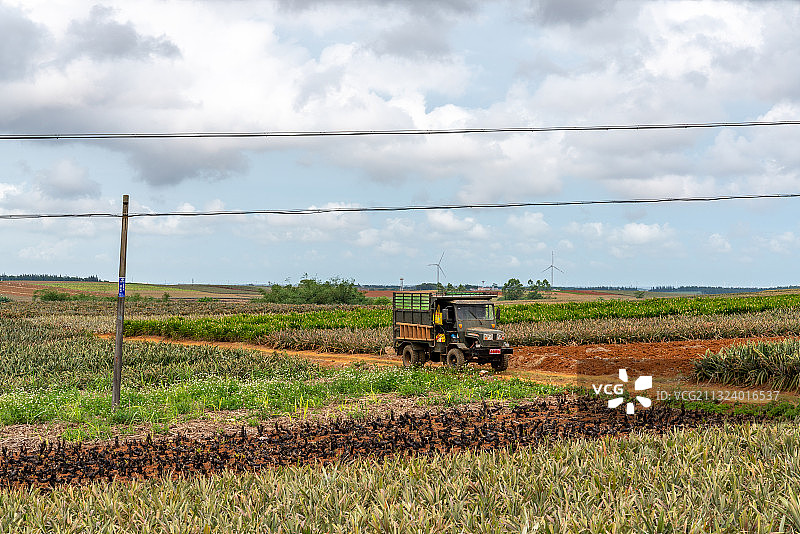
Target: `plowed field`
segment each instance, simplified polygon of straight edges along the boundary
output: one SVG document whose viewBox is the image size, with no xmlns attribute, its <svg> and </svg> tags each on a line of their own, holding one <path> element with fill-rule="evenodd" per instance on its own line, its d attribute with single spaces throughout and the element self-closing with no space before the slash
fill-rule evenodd
<svg viewBox="0 0 800 534">
<path fill-rule="evenodd" d="M 728 338 L 724 339 L 694 340 L 641 343 L 578 345 L 529 347 L 515 347 L 510 363 L 511 368 L 563 374 L 596 376 L 616 374 L 619 368 L 624 368 L 636 375 L 649 375 L 661 377 L 674 377 L 689 376 L 691 371 L 691 362 L 707 351 L 717 352 L 721 349 L 739 343 L 753 342 L 760 340 L 778 340 L 784 338 Z"/>
</svg>

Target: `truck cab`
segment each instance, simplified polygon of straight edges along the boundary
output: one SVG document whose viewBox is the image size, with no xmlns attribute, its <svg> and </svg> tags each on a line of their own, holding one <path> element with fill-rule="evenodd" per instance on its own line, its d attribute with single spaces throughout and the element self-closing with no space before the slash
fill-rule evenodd
<svg viewBox="0 0 800 534">
<path fill-rule="evenodd" d="M 477 294 L 443 295 L 431 293 L 397 292 L 393 298 L 394 346 L 398 354 L 403 354 L 404 365 L 420 365 L 428 361 L 439 361 L 454 367 L 462 367 L 469 362 L 481 364 L 490 363 L 495 370 L 502 371 L 508 368 L 508 359 L 513 351 L 506 341 L 504 332 L 497 328 L 494 304 L 487 295 Z"/>
</svg>

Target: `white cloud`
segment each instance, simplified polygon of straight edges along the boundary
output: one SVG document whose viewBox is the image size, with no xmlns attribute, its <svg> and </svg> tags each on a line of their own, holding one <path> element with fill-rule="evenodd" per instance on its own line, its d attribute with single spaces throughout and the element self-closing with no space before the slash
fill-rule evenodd
<svg viewBox="0 0 800 534">
<path fill-rule="evenodd" d="M 452 211 L 432 211 L 427 213 L 427 218 L 433 235 L 442 234 L 451 236 L 461 239 L 487 239 L 490 235 L 489 229 L 471 217 L 458 218 Z"/>
<path fill-rule="evenodd" d="M 101 188 L 99 183 L 89 178 L 87 169 L 71 159 L 63 159 L 56 162 L 53 166 L 38 173 L 37 185 L 44 195 L 56 199 L 71 199 L 85 197 L 95 198 L 100 196 Z"/>
<path fill-rule="evenodd" d="M 716 233 L 710 235 L 707 241 L 707 245 L 711 250 L 722 253 L 726 253 L 731 251 L 732 247 L 729 241 L 721 235 Z"/>
<path fill-rule="evenodd" d="M 785 254 L 797 250 L 800 246 L 800 238 L 790 231 L 783 232 L 784 233 L 770 237 L 764 240 L 767 247 L 771 251 L 776 253 Z"/>
<path fill-rule="evenodd" d="M 350 241 L 355 239 L 356 243 L 377 239 L 376 235 L 370 239 L 369 233 L 361 234 L 367 225 L 367 219 L 365 213 L 340 211 L 301 215 L 277 214 L 256 215 L 246 220 L 251 224 L 241 225 L 237 231 L 241 234 L 256 241 L 281 242 L 301 241 L 306 242 L 321 242 L 335 240 L 345 240 Z M 321 207 L 313 205 L 308 207 L 307 210 L 357 207 L 347 203 L 327 203 Z"/>
<path fill-rule="evenodd" d="M 631 222 L 621 226 L 614 226 L 599 222 L 578 223 L 574 221 L 565 227 L 565 231 L 573 235 L 579 236 L 587 247 L 594 249 L 608 249 L 613 256 L 620 258 L 626 258 L 635 253 L 652 252 L 663 249 L 673 250 L 680 245 L 676 242 L 677 233 L 668 223 L 658 224 L 660 223 L 650 224 Z M 574 245 L 569 241 L 569 245 L 563 248 L 569 248 Z"/>
<path fill-rule="evenodd" d="M 662 198 L 708 196 L 713 195 L 717 190 L 715 180 L 709 177 L 701 179 L 694 176 L 686 176 L 669 175 L 652 177 L 643 176 L 641 179 L 627 178 L 617 180 L 613 179 L 607 181 L 609 188 L 626 198 Z"/>
<path fill-rule="evenodd" d="M 601 222 L 593 222 L 585 223 L 571 222 L 566 228 L 567 232 L 579 235 L 589 240 L 595 240 L 605 236 L 607 233 L 607 227 Z"/>
<path fill-rule="evenodd" d="M 542 236 L 550 233 L 550 226 L 544 219 L 543 213 L 525 211 L 522 215 L 512 215 L 508 217 L 507 224 L 521 233 L 526 236 Z"/>
<path fill-rule="evenodd" d="M 662 225 L 658 224 L 629 223 L 620 228 L 616 229 L 611 236 L 611 241 L 630 246 L 640 246 L 663 242 L 674 237 L 675 233 L 666 223 Z"/>
<path fill-rule="evenodd" d="M 62 241 L 52 242 L 44 241 L 36 245 L 23 248 L 19 250 L 18 255 L 21 259 L 49 262 L 60 259 L 66 259 L 70 257 L 70 253 L 73 248 L 75 243 L 70 240 L 60 240 Z"/>
<path fill-rule="evenodd" d="M 0 202 L 3 202 L 6 198 L 10 196 L 19 195 L 21 191 L 20 187 L 16 185 L 8 183 L 0 183 Z"/>
</svg>

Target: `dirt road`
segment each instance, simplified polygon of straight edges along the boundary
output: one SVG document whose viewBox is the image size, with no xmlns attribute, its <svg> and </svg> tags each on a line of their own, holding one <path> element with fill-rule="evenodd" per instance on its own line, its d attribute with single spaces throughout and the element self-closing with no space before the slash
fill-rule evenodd
<svg viewBox="0 0 800 534">
<path fill-rule="evenodd" d="M 734 344 L 752 342 L 756 338 L 727 338 L 708 340 L 692 340 L 645 343 L 575 345 L 531 347 L 514 347 L 514 353 L 510 361 L 509 375 L 527 375 L 531 373 L 560 377 L 581 375 L 590 376 L 614 375 L 621 367 L 636 375 L 650 375 L 665 378 L 677 378 L 688 377 L 691 372 L 691 362 L 709 350 L 713 352 Z M 176 340 L 153 336 L 128 337 L 129 342 L 144 341 L 173 343 L 187 345 L 211 345 L 228 348 L 237 348 L 270 352 L 278 351 L 312 360 L 329 366 L 344 366 L 356 362 L 362 362 L 380 365 L 400 365 L 400 358 L 395 356 L 379 356 L 371 354 L 340 354 L 281 350 L 245 343 Z M 757 338 L 764 340 L 775 340 L 783 338 Z M 105 339 L 114 335 L 103 335 Z"/>
</svg>

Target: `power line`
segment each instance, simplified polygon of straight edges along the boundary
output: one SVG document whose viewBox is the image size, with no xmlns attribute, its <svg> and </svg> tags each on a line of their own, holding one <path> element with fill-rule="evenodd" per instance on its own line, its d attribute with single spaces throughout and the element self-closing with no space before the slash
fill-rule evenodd
<svg viewBox="0 0 800 534">
<path fill-rule="evenodd" d="M 0 140 L 91 140 L 114 139 L 153 139 L 176 138 L 253 138 L 292 137 L 346 137 L 369 136 L 406 136 L 462 134 L 509 133 L 572 132 L 591 131 L 700 129 L 781 126 L 800 125 L 800 120 L 786 120 L 782 121 L 757 121 L 694 123 L 605 125 L 521 127 L 475 128 L 433 129 L 344 130 L 234 132 L 152 132 L 146 133 L 121 132 L 18 134 L 0 134 Z"/>
<path fill-rule="evenodd" d="M 708 202 L 732 200 L 792 198 L 800 198 L 800 193 L 778 194 L 730 195 L 700 197 L 675 197 L 644 199 L 585 200 L 563 201 L 468 204 L 391 206 L 353 207 L 334 207 L 291 209 L 241 210 L 228 210 L 185 212 L 132 212 L 127 217 L 191 217 L 245 215 L 307 215 L 331 213 L 395 212 L 470 209 L 490 209 L 532 207 L 549 207 L 583 205 L 634 204 L 673 203 L 674 202 Z M 80 213 L 76 214 L 0 214 L 0 219 L 9 220 L 63 218 L 118 218 L 122 216 L 117 213 Z"/>
</svg>

